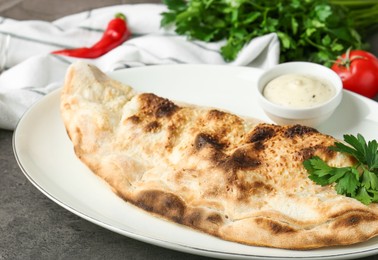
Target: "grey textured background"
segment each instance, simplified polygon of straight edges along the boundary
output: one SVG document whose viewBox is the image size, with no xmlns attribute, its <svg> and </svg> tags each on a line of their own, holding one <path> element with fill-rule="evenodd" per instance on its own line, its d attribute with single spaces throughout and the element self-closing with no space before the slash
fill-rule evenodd
<svg viewBox="0 0 378 260">
<path fill-rule="evenodd" d="M 14 157 L 12 147 L 12 131 L 0 130 L 0 260 L 12 259 L 146 259 L 168 260 L 172 259 L 203 260 L 208 258 L 174 251 L 158 247 L 125 237 L 100 227 L 80 218 L 59 206 L 47 198 L 28 181 L 19 168 Z M 121 1 L 113 0 L 95 0 L 87 1 L 65 0 L 0 0 L 0 16 L 23 20 L 32 19 L 53 20 L 66 15 L 94 8 L 111 5 L 131 3 L 158 3 L 162 1 L 125 0 Z M 363 259 L 378 260 L 378 255 Z"/>
</svg>

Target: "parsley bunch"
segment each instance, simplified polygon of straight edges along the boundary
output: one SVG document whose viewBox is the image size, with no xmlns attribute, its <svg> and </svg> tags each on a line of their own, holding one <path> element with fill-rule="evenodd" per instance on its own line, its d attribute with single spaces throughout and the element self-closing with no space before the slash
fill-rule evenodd
<svg viewBox="0 0 378 260">
<path fill-rule="evenodd" d="M 356 49 L 363 49 L 358 24 L 367 28 L 371 25 L 378 24 L 376 11 L 378 6 L 374 0 L 355 1 L 351 0 L 283 0 L 279 1 L 267 0 L 162 0 L 168 6 L 168 11 L 163 13 L 161 23 L 163 27 L 173 24 L 177 33 L 181 35 L 186 35 L 190 38 L 210 42 L 226 40 L 225 44 L 221 49 L 221 53 L 226 61 L 233 61 L 245 44 L 255 37 L 275 32 L 278 36 L 281 44 L 280 62 L 291 61 L 310 61 L 328 65 L 349 48 Z M 352 9 L 359 12 L 351 14 Z"/>
<path fill-rule="evenodd" d="M 325 162 L 323 160 L 316 156 L 304 161 L 303 164 L 309 174 L 309 178 L 318 184 L 323 186 L 329 184 L 336 183 L 336 189 L 337 193 L 354 198 L 365 204 L 369 204 L 373 202 L 378 202 L 378 144 L 376 140 L 370 141 L 367 143 L 362 135 L 358 134 L 356 137 L 352 135 L 344 135 L 344 140 L 348 145 L 338 142 L 334 143 L 336 144 L 329 149 L 351 155 L 356 159 L 357 163 L 354 166 L 337 168 L 338 167 L 331 167 Z"/>
</svg>

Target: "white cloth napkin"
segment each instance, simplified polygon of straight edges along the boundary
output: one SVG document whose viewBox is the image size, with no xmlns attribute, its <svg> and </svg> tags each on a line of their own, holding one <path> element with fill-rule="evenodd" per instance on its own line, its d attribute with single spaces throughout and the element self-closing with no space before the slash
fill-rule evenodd
<svg viewBox="0 0 378 260">
<path fill-rule="evenodd" d="M 121 12 L 126 15 L 129 27 L 132 32 L 132 37 L 121 45 L 98 59 L 86 59 L 87 62 L 95 64 L 105 72 L 131 67 L 161 64 L 227 64 L 233 66 L 249 66 L 261 68 L 268 68 L 277 64 L 279 59 L 279 42 L 276 34 L 271 34 L 256 38 L 246 45 L 233 62 L 226 63 L 220 54 L 220 47 L 226 42 L 208 43 L 188 40 L 185 36 L 176 35 L 173 29 L 164 29 L 160 27 L 161 13 L 165 11 L 166 7 L 160 4 L 138 4 L 136 5 L 122 5 L 96 9 L 68 16 L 52 22 L 38 21 L 18 21 L 0 17 L 0 36 L 4 38 L 8 34 L 9 48 L 4 55 L 0 50 L 0 61 L 6 55 L 6 70 L 0 76 L 0 128 L 7 129 L 15 129 L 18 121 L 26 110 L 35 102 L 53 90 L 62 86 L 67 67 L 77 59 L 49 54 L 51 51 L 64 48 L 91 46 L 101 38 L 102 34 L 108 23 L 116 13 Z"/>
</svg>

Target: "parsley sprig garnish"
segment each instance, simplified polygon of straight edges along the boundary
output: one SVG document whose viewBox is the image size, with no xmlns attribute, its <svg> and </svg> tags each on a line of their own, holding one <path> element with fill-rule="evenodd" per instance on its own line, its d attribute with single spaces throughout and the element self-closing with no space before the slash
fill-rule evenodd
<svg viewBox="0 0 378 260">
<path fill-rule="evenodd" d="M 271 33 L 276 33 L 280 42 L 280 62 L 304 60 L 320 63 L 328 66 L 340 55 L 350 48 L 355 49 L 366 48 L 364 40 L 377 28 L 378 20 L 378 5 L 377 0 L 366 0 L 362 1 L 354 0 L 285 0 L 277 1 L 255 0 L 162 0 L 167 6 L 167 11 L 162 13 L 161 26 L 166 27 L 173 25 L 177 34 L 187 36 L 191 39 L 209 42 L 218 42 L 222 43 L 221 53 L 226 61 L 235 60 L 240 50 L 254 38 Z M 223 44 L 220 40 L 225 40 Z"/>
<path fill-rule="evenodd" d="M 355 158 L 357 162 L 353 166 L 345 167 L 331 167 L 324 161 L 320 157 L 316 156 L 304 161 L 303 164 L 309 174 L 309 178 L 318 184 L 323 186 L 336 183 L 335 187 L 338 194 L 340 194 L 354 198 L 367 205 L 374 202 L 378 202 L 378 144 L 376 140 L 366 142 L 365 138 L 360 133 L 356 136 L 350 135 L 344 135 L 344 140 L 348 145 L 340 142 L 336 142 L 335 145 L 330 147 L 331 150 L 347 154 Z"/>
</svg>

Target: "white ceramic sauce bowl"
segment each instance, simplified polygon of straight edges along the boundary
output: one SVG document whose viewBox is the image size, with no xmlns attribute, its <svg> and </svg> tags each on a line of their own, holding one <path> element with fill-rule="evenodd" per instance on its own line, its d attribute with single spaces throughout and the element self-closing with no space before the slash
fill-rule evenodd
<svg viewBox="0 0 378 260">
<path fill-rule="evenodd" d="M 317 127 L 328 119 L 339 105 L 342 99 L 342 82 L 339 76 L 332 70 L 324 66 L 315 63 L 307 62 L 289 62 L 285 63 L 282 63 L 264 72 L 258 80 L 257 91 L 257 97 L 260 105 L 269 118 L 278 124 L 283 125 L 301 124 L 312 127 Z M 310 107 L 302 108 L 295 108 L 277 104 L 266 99 L 263 94 L 265 86 L 273 79 L 286 74 L 299 74 L 306 75 L 327 81 L 334 89 L 334 95 L 327 101 L 321 104 Z"/>
</svg>

